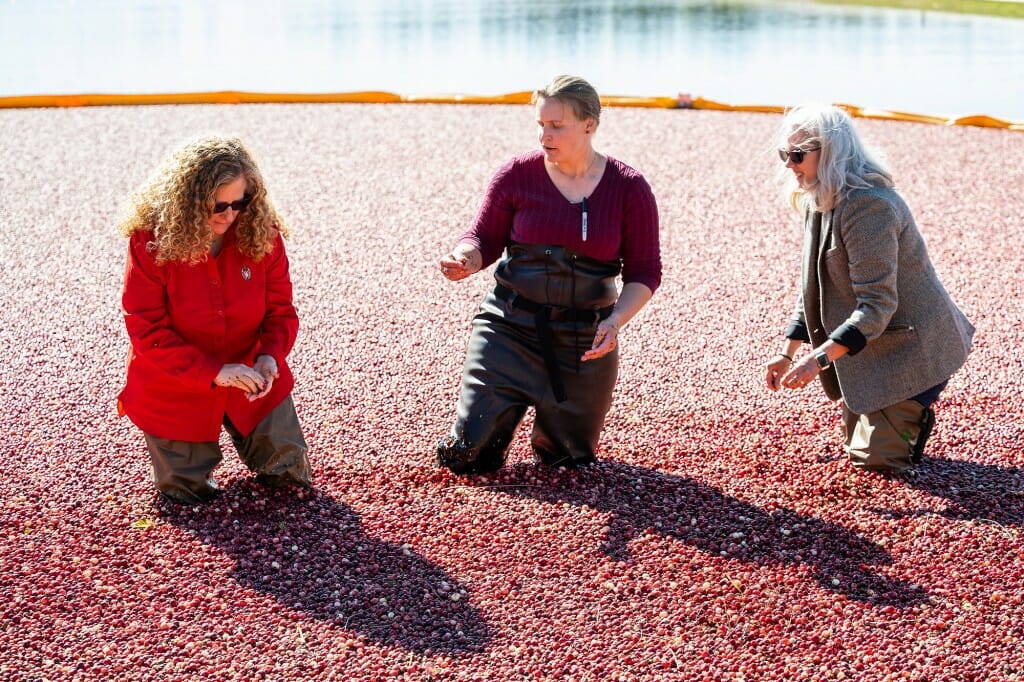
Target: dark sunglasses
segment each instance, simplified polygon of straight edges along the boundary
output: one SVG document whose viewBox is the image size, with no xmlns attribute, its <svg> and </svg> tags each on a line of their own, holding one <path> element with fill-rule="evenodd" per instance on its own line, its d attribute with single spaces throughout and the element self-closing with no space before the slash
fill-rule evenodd
<svg viewBox="0 0 1024 682">
<path fill-rule="evenodd" d="M 821 149 L 821 146 L 805 149 L 793 149 L 795 150 L 778 149 L 780 159 L 784 162 L 791 161 L 795 164 L 799 164 L 803 162 L 806 154 Z"/>
<path fill-rule="evenodd" d="M 239 200 L 232 202 L 216 202 L 212 210 L 213 215 L 225 212 L 229 208 L 236 212 L 241 212 L 245 210 L 253 199 L 247 196 Z"/>
</svg>

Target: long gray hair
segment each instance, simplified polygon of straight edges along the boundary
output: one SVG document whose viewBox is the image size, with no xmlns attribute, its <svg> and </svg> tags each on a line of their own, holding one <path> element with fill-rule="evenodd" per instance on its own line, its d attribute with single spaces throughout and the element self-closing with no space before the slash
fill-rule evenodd
<svg viewBox="0 0 1024 682">
<path fill-rule="evenodd" d="M 784 194 L 793 208 L 801 212 L 805 210 L 826 211 L 833 209 L 853 190 L 874 187 L 892 187 L 894 183 L 889 169 L 861 140 L 848 113 L 835 105 L 804 105 L 788 111 L 779 130 L 779 147 L 785 149 L 794 147 L 806 149 L 820 146 L 816 185 L 808 189 L 801 189 L 792 173 L 787 170 L 782 174 L 785 179 Z"/>
</svg>

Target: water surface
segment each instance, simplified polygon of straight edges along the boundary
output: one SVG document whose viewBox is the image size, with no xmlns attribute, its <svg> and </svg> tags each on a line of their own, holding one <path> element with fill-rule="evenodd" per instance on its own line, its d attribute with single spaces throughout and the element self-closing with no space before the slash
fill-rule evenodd
<svg viewBox="0 0 1024 682">
<path fill-rule="evenodd" d="M 282 92 L 341 92 L 371 89 L 414 95 L 450 93 L 493 94 L 532 89 L 563 71 L 586 76 L 605 94 L 669 96 L 682 92 L 737 104 L 791 104 L 808 100 L 844 102 L 870 107 L 949 116 L 978 113 L 1024 121 L 1024 21 L 959 14 L 786 2 L 641 2 L 637 0 L 368 0 L 222 1 L 176 0 L 0 0 L 0 95 L 100 92 L 135 93 L 235 90 Z"/>
</svg>

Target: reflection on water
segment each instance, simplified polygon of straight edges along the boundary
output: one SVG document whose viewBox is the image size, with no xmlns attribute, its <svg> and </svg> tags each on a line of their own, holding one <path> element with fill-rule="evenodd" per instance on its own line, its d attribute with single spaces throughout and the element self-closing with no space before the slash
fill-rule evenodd
<svg viewBox="0 0 1024 682">
<path fill-rule="evenodd" d="M 287 3 L 234 0 L 92 0 L 0 0 L 0 95 L 69 92 L 156 92 L 230 89 L 267 91 L 336 92 L 370 89 L 410 94 L 462 93 L 491 94 L 532 89 L 560 72 L 580 73 L 607 94 L 670 95 L 686 92 L 733 103 L 789 104 L 810 99 L 848 102 L 865 106 L 946 115 L 982 112 L 1016 120 L 1024 120 L 1024 89 L 1006 85 L 1024 83 L 1024 21 L 942 13 L 784 2 L 589 0 L 382 0 L 378 2 L 299 0 Z"/>
</svg>

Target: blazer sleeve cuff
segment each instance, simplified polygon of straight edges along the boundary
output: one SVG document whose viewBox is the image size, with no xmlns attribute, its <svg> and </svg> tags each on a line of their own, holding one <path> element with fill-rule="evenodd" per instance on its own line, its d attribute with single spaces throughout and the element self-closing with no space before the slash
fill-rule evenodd
<svg viewBox="0 0 1024 682">
<path fill-rule="evenodd" d="M 852 356 L 857 354 L 867 345 L 867 341 L 863 334 L 851 323 L 844 323 L 830 335 L 830 339 L 848 349 L 848 354 Z"/>
<path fill-rule="evenodd" d="M 806 343 L 810 343 L 809 333 L 805 323 L 799 319 L 795 319 L 790 322 L 784 333 L 784 336 L 792 340 L 799 340 Z"/>
</svg>

